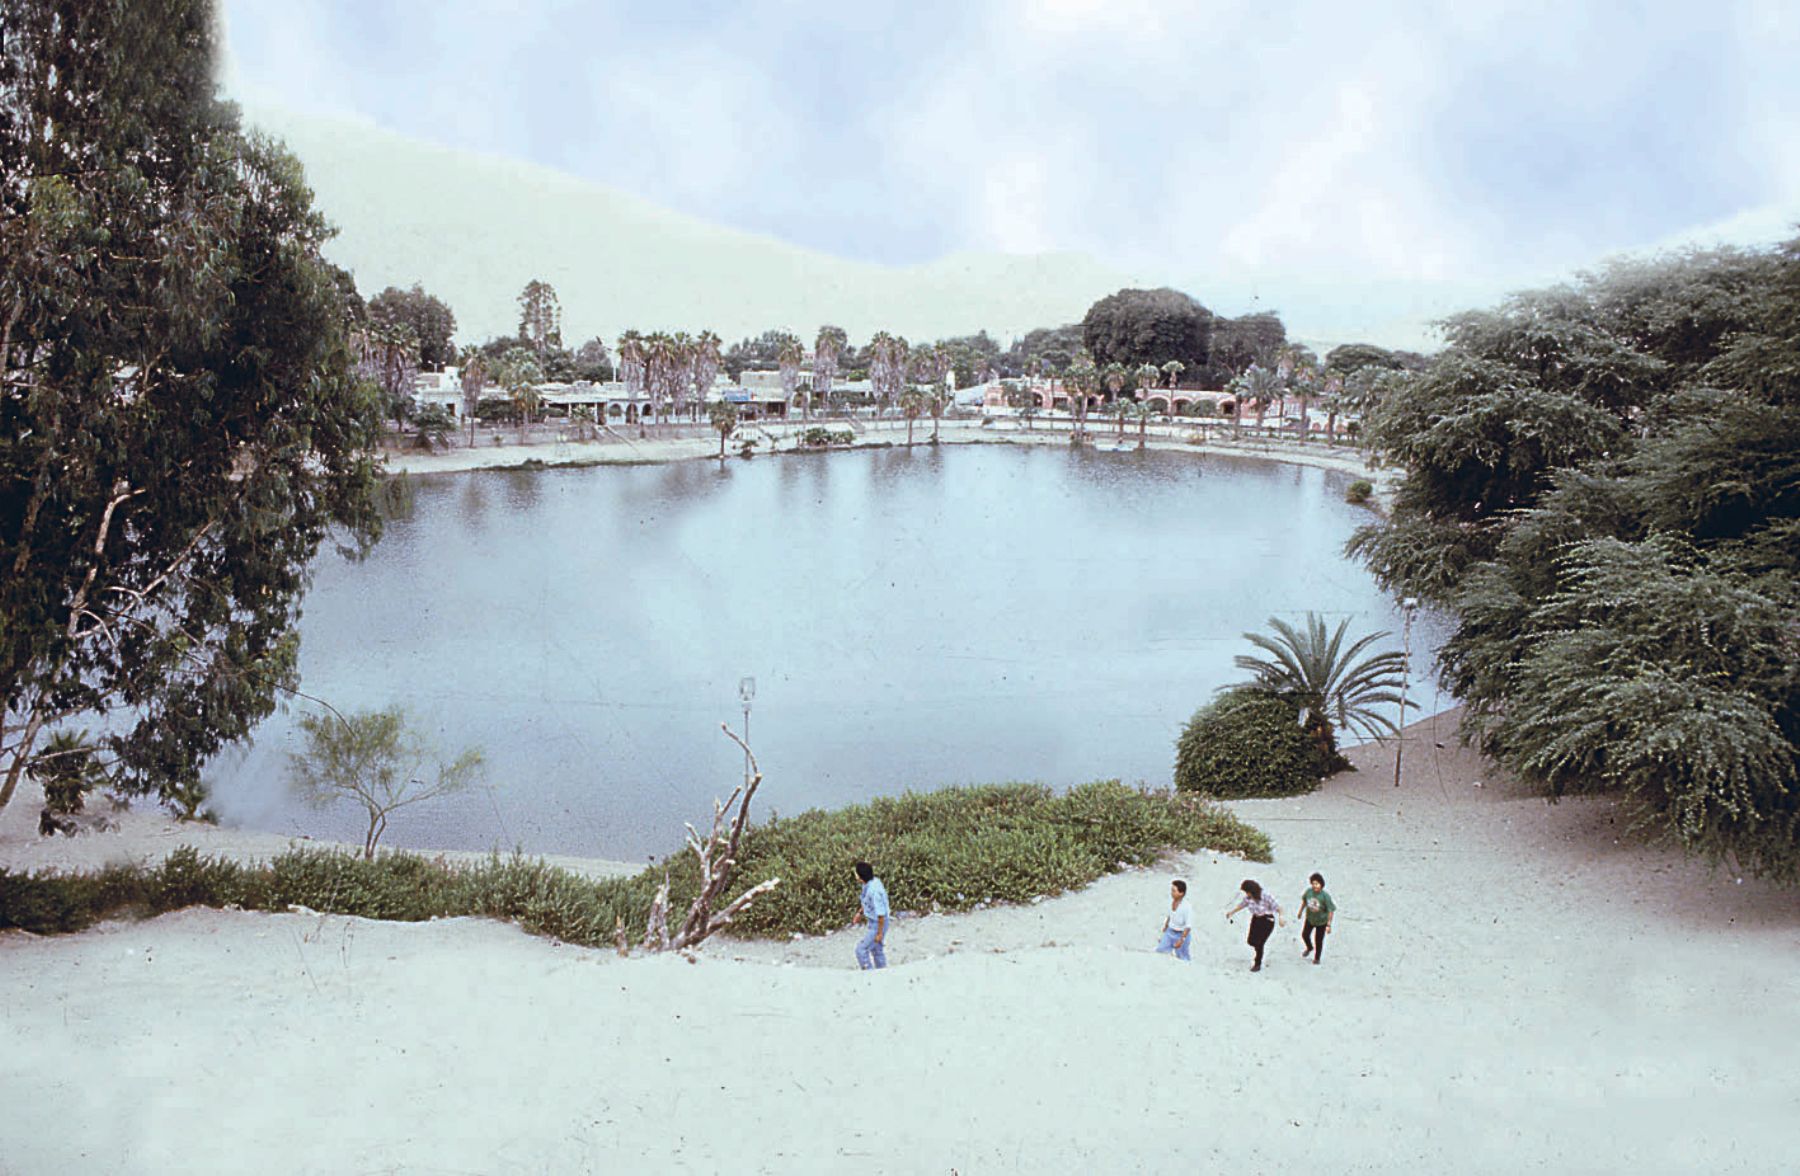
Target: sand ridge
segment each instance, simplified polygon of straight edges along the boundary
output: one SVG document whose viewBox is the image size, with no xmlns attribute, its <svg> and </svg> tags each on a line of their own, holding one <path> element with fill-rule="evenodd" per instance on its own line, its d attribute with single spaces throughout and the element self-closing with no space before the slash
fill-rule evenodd
<svg viewBox="0 0 1800 1176">
<path fill-rule="evenodd" d="M 283 1172 L 768 1171 L 1429 1171 L 1782 1172 L 1800 1139 L 1800 1090 L 1781 1029 L 1799 996 L 1800 893 L 1717 872 L 1626 836 L 1617 804 L 1600 798 L 1545 805 L 1455 742 L 1453 713 L 1410 727 L 1401 788 L 1392 787 L 1392 746 L 1355 749 L 1358 767 L 1309 797 L 1232 806 L 1276 839 L 1273 865 L 1191 854 L 1037 904 L 898 921 L 884 974 L 853 970 L 854 930 L 784 943 L 713 941 L 691 962 L 566 947 L 481 919 L 404 925 L 328 916 L 191 910 L 66 937 L 0 936 L 0 1105 L 31 1112 L 0 1117 L 0 1169 L 11 1172 Z M 1264 972 L 1251 975 L 1243 925 L 1222 919 L 1241 877 L 1263 880 L 1289 910 L 1312 869 L 1323 870 L 1341 909 L 1321 967 L 1301 960 L 1293 922 L 1272 940 Z M 1189 878 L 1198 924 L 1192 965 L 1151 954 L 1171 875 Z M 0 865 L 24 850 L 10 830 L 0 837 Z"/>
</svg>

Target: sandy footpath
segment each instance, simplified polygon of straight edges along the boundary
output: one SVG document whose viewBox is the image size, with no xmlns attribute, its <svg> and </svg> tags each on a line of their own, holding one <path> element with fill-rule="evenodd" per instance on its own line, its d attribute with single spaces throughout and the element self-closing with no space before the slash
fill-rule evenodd
<svg viewBox="0 0 1800 1176">
<path fill-rule="evenodd" d="M 1728 876 L 1627 838 L 1611 801 L 1544 802 L 1524 794 L 1454 742 L 1451 715 L 1412 728 L 1401 788 L 1392 787 L 1392 748 L 1357 749 L 1359 767 L 1311 797 L 1234 806 L 1276 838 L 1273 866 L 1196 854 L 1035 905 L 898 921 L 886 973 L 852 970 L 852 931 L 787 943 L 714 942 L 693 962 L 566 947 L 481 919 L 400 925 L 337 917 L 192 911 L 55 938 L 0 934 L 0 1171 L 10 1174 L 113 1172 L 1195 1172 L 1790 1172 L 1800 1136 L 1800 1067 L 1789 1057 L 1800 959 L 1800 893 Z M 1325 872 L 1341 912 L 1322 967 L 1300 961 L 1293 925 L 1276 934 L 1264 972 L 1250 974 L 1243 926 L 1221 918 L 1242 876 L 1259 877 L 1290 907 L 1313 868 Z M 92 864 L 110 834 L 38 844 L 14 801 L 0 830 L 0 865 Z M 1150 954 L 1172 873 L 1190 878 L 1200 923 L 1192 965 Z M 134 855 L 193 836 L 155 833 L 146 824 L 117 835 Z M 263 853 L 257 836 L 210 829 L 202 849 Z"/>
</svg>

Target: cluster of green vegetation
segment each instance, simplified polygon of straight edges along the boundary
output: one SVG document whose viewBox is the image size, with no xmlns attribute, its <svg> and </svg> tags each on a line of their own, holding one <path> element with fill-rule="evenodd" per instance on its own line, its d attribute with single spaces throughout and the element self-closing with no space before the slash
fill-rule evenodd
<svg viewBox="0 0 1800 1176">
<path fill-rule="evenodd" d="M 958 911 L 993 902 L 1020 902 L 1081 887 L 1124 865 L 1146 865 L 1168 850 L 1212 849 L 1266 862 L 1271 854 L 1267 837 L 1227 813 L 1188 796 L 1129 788 L 1116 781 L 1099 781 L 1058 794 L 1043 786 L 1018 784 L 911 793 L 830 812 L 814 811 L 756 826 L 746 836 L 742 880 L 745 885 L 780 876 L 781 886 L 758 901 L 738 922 L 747 933 L 821 932 L 844 924 L 849 865 L 860 858 L 875 863 L 896 903 L 905 910 Z"/>
<path fill-rule="evenodd" d="M 1352 505 L 1363 505 L 1370 501 L 1373 495 L 1374 487 L 1370 481 L 1363 479 L 1358 479 L 1351 482 L 1345 492 L 1345 501 Z"/>
<path fill-rule="evenodd" d="M 835 430 L 823 427 L 816 426 L 803 430 L 798 437 L 798 445 L 810 448 L 825 448 L 833 446 L 846 446 L 854 443 L 855 435 L 851 430 Z"/>
<path fill-rule="evenodd" d="M 1225 692 L 1191 716 L 1178 739 L 1174 780 L 1178 790 L 1225 798 L 1264 798 L 1300 795 L 1316 790 L 1324 777 L 1336 769 L 1301 725 L 1301 711 L 1291 700 L 1266 691 L 1245 688 Z"/>
<path fill-rule="evenodd" d="M 263 863 L 247 864 L 200 854 L 183 846 L 157 866 L 117 865 L 85 874 L 0 872 L 0 928 L 15 927 L 38 933 L 77 931 L 105 918 L 154 915 L 191 906 L 282 912 L 295 905 L 322 912 L 403 921 L 458 916 L 483 916 L 517 922 L 529 932 L 593 946 L 611 941 L 617 919 L 641 930 L 656 886 L 649 877 L 591 880 L 537 861 L 496 856 L 469 866 L 401 853 L 385 853 L 370 859 L 343 850 L 293 849 Z"/>
<path fill-rule="evenodd" d="M 1516 295 L 1496 309 L 1459 314 L 1445 324 L 1449 347 L 1426 371 L 1393 383 L 1364 429 L 1378 456 L 1405 469 L 1389 521 L 1363 528 L 1350 544 L 1388 588 L 1439 604 L 1457 623 L 1440 657 L 1446 683 L 1467 705 L 1466 725 L 1487 753 L 1552 793 L 1616 790 L 1637 802 L 1652 825 L 1706 856 L 1737 854 L 1750 869 L 1790 879 L 1800 875 L 1800 547 L 1800 239 L 1773 250 L 1716 250 L 1614 265 L 1569 285 Z"/>
<path fill-rule="evenodd" d="M 855 908 L 854 861 L 876 861 L 900 908 L 919 911 L 964 910 L 994 902 L 1022 902 L 1080 887 L 1124 864 L 1149 864 L 1165 851 L 1209 849 L 1267 861 L 1271 851 L 1265 835 L 1195 798 L 1133 789 L 1109 780 L 1057 794 L 1032 784 L 965 788 L 879 800 L 847 809 L 774 819 L 746 830 L 734 893 L 772 876 L 782 883 L 743 914 L 735 925 L 747 934 L 777 937 L 826 931 L 846 925 Z M 621 922 L 634 942 L 641 934 L 663 871 L 656 867 L 629 878 L 593 880 L 516 856 L 461 865 L 397 852 L 364 857 L 338 850 L 296 849 L 252 866 L 200 855 L 185 847 L 157 866 L 116 866 L 86 874 L 0 872 L 0 925 L 44 933 L 79 930 L 100 919 L 133 914 L 151 915 L 194 905 L 280 912 L 295 904 L 323 912 L 396 920 L 476 915 L 513 921 L 531 932 L 582 945 L 610 944 Z M 671 911 L 683 911 L 698 889 L 697 865 L 685 854 L 670 861 Z"/>
</svg>

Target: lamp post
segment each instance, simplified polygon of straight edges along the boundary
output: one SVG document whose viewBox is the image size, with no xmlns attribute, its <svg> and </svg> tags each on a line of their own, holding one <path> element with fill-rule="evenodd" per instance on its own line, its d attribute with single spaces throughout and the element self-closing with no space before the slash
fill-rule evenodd
<svg viewBox="0 0 1800 1176">
<path fill-rule="evenodd" d="M 755 696 L 756 686 L 754 676 L 745 676 L 740 679 L 738 689 L 744 717 L 745 768 L 745 788 L 749 788 L 751 772 L 751 763 L 749 747 L 750 741 L 750 719 L 752 702 Z"/>
<path fill-rule="evenodd" d="M 1404 614 L 1403 629 L 1403 654 L 1399 728 L 1396 738 L 1396 751 L 1394 775 L 1394 787 L 1400 786 L 1404 738 L 1406 702 L 1410 665 L 1410 627 L 1419 603 L 1418 598 L 1408 597 L 1401 602 Z"/>
</svg>

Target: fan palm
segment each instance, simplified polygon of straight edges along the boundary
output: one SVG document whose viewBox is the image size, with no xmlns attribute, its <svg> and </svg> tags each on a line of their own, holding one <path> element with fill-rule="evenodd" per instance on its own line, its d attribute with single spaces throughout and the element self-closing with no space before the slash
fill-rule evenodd
<svg viewBox="0 0 1800 1176">
<path fill-rule="evenodd" d="M 1304 632 L 1273 616 L 1268 623 L 1274 634 L 1246 633 L 1245 638 L 1269 656 L 1237 655 L 1235 665 L 1253 675 L 1246 685 L 1285 697 L 1302 708 L 1303 722 L 1329 760 L 1337 762 L 1336 731 L 1341 728 L 1376 738 L 1398 730 L 1395 723 L 1376 708 L 1399 703 L 1404 661 L 1400 653 L 1390 651 L 1363 656 L 1368 647 L 1391 634 L 1384 632 L 1368 635 L 1345 647 L 1348 618 L 1329 633 L 1324 619 L 1309 611 Z"/>
</svg>

